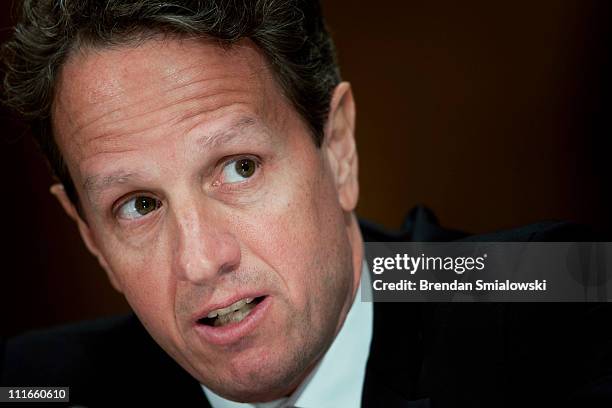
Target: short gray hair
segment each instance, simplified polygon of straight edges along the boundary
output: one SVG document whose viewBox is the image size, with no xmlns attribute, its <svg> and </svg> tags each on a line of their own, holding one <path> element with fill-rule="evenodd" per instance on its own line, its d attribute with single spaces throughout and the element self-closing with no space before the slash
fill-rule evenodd
<svg viewBox="0 0 612 408">
<path fill-rule="evenodd" d="M 57 73 L 72 50 L 84 46 L 100 47 L 123 44 L 157 34 L 212 38 L 222 46 L 228 46 L 243 38 L 249 38 L 263 51 L 282 90 L 309 127 L 316 145 L 320 147 L 333 89 L 341 81 L 332 40 L 325 26 L 319 0 L 194 0 L 174 1 L 132 0 L 24 0 L 21 5 L 21 13 L 12 38 L 3 46 L 2 57 L 4 68 L 4 103 L 21 114 L 30 124 L 34 135 L 56 175 L 63 184 L 69 197 L 75 204 L 79 203 L 77 193 L 53 136 L 51 124 L 51 110 Z"/>
</svg>

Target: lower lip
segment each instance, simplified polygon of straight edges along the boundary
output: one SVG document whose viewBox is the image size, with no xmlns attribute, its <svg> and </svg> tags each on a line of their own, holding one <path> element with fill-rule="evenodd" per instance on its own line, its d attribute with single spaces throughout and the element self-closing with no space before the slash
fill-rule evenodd
<svg viewBox="0 0 612 408">
<path fill-rule="evenodd" d="M 270 297 L 266 296 L 261 302 L 257 304 L 245 318 L 239 322 L 216 327 L 202 324 L 196 322 L 195 327 L 196 331 L 206 342 L 220 346 L 230 345 L 240 340 L 254 331 L 258 326 L 264 317 L 269 306 L 270 302 Z"/>
</svg>

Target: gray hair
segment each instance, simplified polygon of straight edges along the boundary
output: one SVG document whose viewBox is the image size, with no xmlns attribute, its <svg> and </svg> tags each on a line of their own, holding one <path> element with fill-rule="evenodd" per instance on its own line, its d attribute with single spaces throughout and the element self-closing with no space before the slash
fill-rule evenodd
<svg viewBox="0 0 612 408">
<path fill-rule="evenodd" d="M 83 46 L 100 47 L 124 44 L 159 34 L 216 39 L 220 46 L 228 47 L 242 38 L 249 38 L 263 51 L 282 90 L 309 127 L 316 146 L 321 145 L 331 97 L 334 88 L 340 81 L 333 43 L 326 29 L 318 0 L 186 0 L 182 1 L 120 0 L 24 0 L 21 5 L 21 14 L 12 38 L 3 46 L 2 57 L 4 68 L 4 103 L 21 114 L 29 122 L 35 138 L 73 203 L 79 204 L 78 196 L 53 135 L 51 123 L 51 110 L 57 73 L 68 56 L 73 50 Z"/>
</svg>

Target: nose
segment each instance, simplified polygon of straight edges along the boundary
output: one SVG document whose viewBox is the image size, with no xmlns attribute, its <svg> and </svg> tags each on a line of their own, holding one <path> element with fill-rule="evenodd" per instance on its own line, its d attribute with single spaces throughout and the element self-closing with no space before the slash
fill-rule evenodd
<svg viewBox="0 0 612 408">
<path fill-rule="evenodd" d="M 198 285 L 207 285 L 222 275 L 236 269 L 240 262 L 241 254 L 239 243 L 225 219 L 217 214 L 208 214 L 202 209 L 193 207 L 176 214 L 178 236 L 176 240 L 174 259 L 176 273 L 179 279 Z"/>
</svg>

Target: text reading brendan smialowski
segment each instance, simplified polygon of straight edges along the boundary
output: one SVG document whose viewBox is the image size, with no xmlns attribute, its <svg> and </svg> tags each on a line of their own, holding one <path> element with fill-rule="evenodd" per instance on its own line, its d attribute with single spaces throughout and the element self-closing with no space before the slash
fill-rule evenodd
<svg viewBox="0 0 612 408">
<path fill-rule="evenodd" d="M 478 279 L 472 275 L 473 280 L 461 279 L 453 279 L 441 282 L 437 280 L 433 281 L 425 278 L 414 279 L 414 275 L 420 271 L 427 272 L 447 272 L 462 275 L 466 273 L 476 273 L 486 268 L 487 253 L 477 257 L 458 257 L 426 256 L 422 254 L 418 256 L 412 256 L 408 254 L 397 254 L 391 257 L 376 257 L 372 259 L 372 272 L 376 275 L 381 275 L 386 271 L 402 271 L 411 275 L 409 279 L 403 279 L 393 282 L 386 282 L 381 279 L 373 279 L 372 286 L 375 291 L 547 291 L 547 280 L 515 281 L 508 279 L 502 280 L 498 279 L 492 280 Z"/>
</svg>

